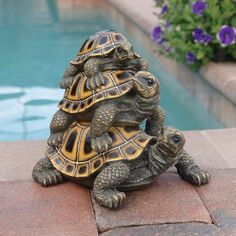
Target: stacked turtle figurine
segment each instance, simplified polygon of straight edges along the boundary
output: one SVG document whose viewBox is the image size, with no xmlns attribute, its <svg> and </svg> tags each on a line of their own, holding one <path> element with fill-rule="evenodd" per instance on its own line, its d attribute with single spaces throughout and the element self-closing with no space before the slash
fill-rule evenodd
<svg viewBox="0 0 236 236">
<path fill-rule="evenodd" d="M 32 173 L 33 179 L 44 187 L 64 182 L 68 179 L 91 188 L 94 197 L 100 205 L 109 208 L 116 208 L 121 207 L 126 196 L 123 191 L 135 190 L 148 186 L 161 174 L 169 168 L 174 165 L 182 179 L 194 185 L 200 185 L 208 183 L 210 177 L 208 172 L 202 170 L 196 165 L 191 157 L 184 149 L 185 138 L 180 131 L 172 127 L 164 126 L 164 112 L 159 105 L 160 93 L 160 85 L 158 79 L 148 71 L 148 63 L 134 52 L 132 46 L 123 35 L 111 30 L 96 33 L 85 41 L 76 59 L 72 61 L 70 66 L 66 71 L 60 84 L 62 88 L 66 88 L 64 97 L 59 104 L 59 109 L 53 117 L 50 127 L 51 134 L 49 138 L 45 157 L 37 162 Z M 146 121 L 145 131 L 138 126 Z"/>
</svg>

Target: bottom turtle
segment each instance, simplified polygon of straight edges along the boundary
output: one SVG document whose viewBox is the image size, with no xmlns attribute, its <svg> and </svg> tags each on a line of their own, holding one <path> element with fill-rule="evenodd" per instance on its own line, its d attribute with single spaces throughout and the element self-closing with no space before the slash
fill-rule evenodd
<svg viewBox="0 0 236 236">
<path fill-rule="evenodd" d="M 85 124 L 75 123 L 68 131 L 64 133 L 62 146 L 58 147 L 49 147 L 46 153 L 46 157 L 38 161 L 32 172 L 33 179 L 43 186 L 47 186 L 60 183 L 67 179 L 80 184 L 93 188 L 92 193 L 99 204 L 108 208 L 117 208 L 121 206 L 126 195 L 123 191 L 127 191 L 139 189 L 152 183 L 156 178 L 170 167 L 176 165 L 179 174 L 182 178 L 191 183 L 197 185 L 206 184 L 209 179 L 209 174 L 196 166 L 191 158 L 183 149 L 185 138 L 181 132 L 171 127 L 164 127 L 161 134 L 157 137 L 153 137 L 146 134 L 143 130 L 138 127 L 111 127 L 108 132 L 112 139 L 112 147 L 107 151 L 102 153 L 98 153 L 91 149 L 90 136 L 89 138 L 90 126 Z"/>
</svg>

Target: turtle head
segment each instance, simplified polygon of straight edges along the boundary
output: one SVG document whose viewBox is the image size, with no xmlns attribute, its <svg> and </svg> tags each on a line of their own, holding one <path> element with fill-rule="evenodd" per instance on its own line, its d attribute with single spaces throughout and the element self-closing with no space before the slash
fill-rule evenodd
<svg viewBox="0 0 236 236">
<path fill-rule="evenodd" d="M 130 43 L 126 42 L 127 43 L 123 43 L 117 46 L 115 50 L 114 57 L 116 61 L 120 62 L 124 62 L 129 61 L 134 58 L 134 54 L 132 45 Z"/>
<path fill-rule="evenodd" d="M 156 146 L 157 150 L 166 156 L 170 156 L 174 157 L 177 156 L 183 152 L 183 148 L 185 143 L 185 138 L 182 132 L 170 126 L 164 126 L 162 130 L 160 135 L 157 138 L 157 142 Z"/>
<path fill-rule="evenodd" d="M 134 89 L 140 96 L 145 97 L 152 97 L 158 94 L 159 94 L 160 86 L 159 82 L 156 77 L 152 74 L 146 71 L 140 71 L 136 73 L 133 79 L 133 85 Z"/>
</svg>

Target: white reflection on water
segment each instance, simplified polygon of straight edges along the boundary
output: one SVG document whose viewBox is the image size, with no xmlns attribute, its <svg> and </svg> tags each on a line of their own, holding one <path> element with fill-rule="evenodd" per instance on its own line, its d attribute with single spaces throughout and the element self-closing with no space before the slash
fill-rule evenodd
<svg viewBox="0 0 236 236">
<path fill-rule="evenodd" d="M 0 87 L 0 105 L 1 109 L 0 116 L 0 141 L 6 141 L 24 139 L 34 139 L 47 138 L 49 131 L 49 125 L 53 114 L 57 110 L 57 106 L 59 99 L 63 97 L 64 90 L 52 88 L 42 87 Z"/>
</svg>

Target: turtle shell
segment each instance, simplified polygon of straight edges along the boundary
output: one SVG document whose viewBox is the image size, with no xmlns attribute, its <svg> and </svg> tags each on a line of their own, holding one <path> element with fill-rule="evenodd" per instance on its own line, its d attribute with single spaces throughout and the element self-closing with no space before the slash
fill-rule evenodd
<svg viewBox="0 0 236 236">
<path fill-rule="evenodd" d="M 103 75 L 105 79 L 105 85 L 93 91 L 88 90 L 86 86 L 87 78 L 86 74 L 83 72 L 78 74 L 75 78 L 71 86 L 65 92 L 64 97 L 59 104 L 58 107 L 64 111 L 70 113 L 77 113 L 82 112 L 93 106 L 95 104 L 104 100 L 117 98 L 129 92 L 132 88 L 132 81 L 134 74 L 134 72 L 130 70 L 114 70 L 116 71 L 104 72 L 103 71 Z"/>
<path fill-rule="evenodd" d="M 64 174 L 71 177 L 88 177 L 102 168 L 105 163 L 113 162 L 115 161 L 126 160 L 130 161 L 138 158 L 144 149 L 152 138 L 152 137 L 148 135 L 141 129 L 138 126 L 134 127 L 113 127 L 109 128 L 108 132 L 113 141 L 111 146 L 108 151 L 102 153 L 98 153 L 91 148 L 90 135 L 90 126 L 87 124 L 78 123 L 74 123 L 67 132 L 65 132 L 62 145 L 58 148 L 49 147 L 47 151 L 46 150 L 46 155 L 50 160 L 53 166 L 58 170 Z"/>
<path fill-rule="evenodd" d="M 105 30 L 107 31 L 102 31 L 95 34 L 91 36 L 85 41 L 77 55 L 76 59 L 72 61 L 71 60 L 71 64 L 76 65 L 78 65 L 86 62 L 86 60 L 92 57 L 104 57 L 111 53 L 116 47 L 122 43 L 128 43 L 128 41 L 121 33 L 111 30 Z"/>
</svg>

